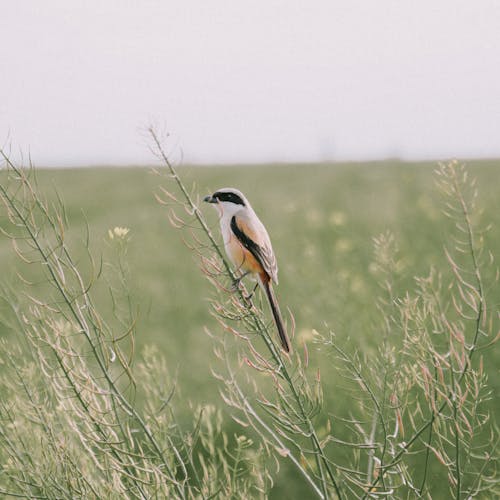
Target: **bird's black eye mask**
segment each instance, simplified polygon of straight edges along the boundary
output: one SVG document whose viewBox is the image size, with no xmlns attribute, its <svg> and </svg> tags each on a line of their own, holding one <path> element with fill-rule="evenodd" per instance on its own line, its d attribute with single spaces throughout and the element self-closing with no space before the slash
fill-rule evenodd
<svg viewBox="0 0 500 500">
<path fill-rule="evenodd" d="M 217 192 L 213 194 L 213 197 L 222 202 L 230 202 L 239 205 L 245 206 L 245 204 L 243 200 L 240 196 L 235 193 L 231 192 Z"/>
</svg>

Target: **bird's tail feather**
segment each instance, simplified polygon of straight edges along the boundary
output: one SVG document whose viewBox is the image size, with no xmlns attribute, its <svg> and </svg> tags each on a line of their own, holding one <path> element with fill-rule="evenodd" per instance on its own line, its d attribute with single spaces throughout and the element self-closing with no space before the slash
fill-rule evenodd
<svg viewBox="0 0 500 500">
<path fill-rule="evenodd" d="M 291 352 L 290 343 L 284 326 L 283 321 L 277 300 L 273 290 L 271 281 L 269 279 L 265 280 L 262 280 L 262 284 L 267 296 L 275 322 L 283 349 L 287 352 Z"/>
</svg>

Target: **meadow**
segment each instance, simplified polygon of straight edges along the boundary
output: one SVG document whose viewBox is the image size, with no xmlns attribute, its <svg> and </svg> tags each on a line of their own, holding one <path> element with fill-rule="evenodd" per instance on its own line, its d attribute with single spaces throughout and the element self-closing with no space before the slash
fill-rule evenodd
<svg viewBox="0 0 500 500">
<path fill-rule="evenodd" d="M 315 341 L 315 334 L 328 335 L 334 331 L 336 341 L 352 352 L 359 351 L 367 364 L 381 346 L 383 320 L 378 301 L 383 285 L 378 273 L 373 239 L 391 232 L 398 250 L 392 271 L 394 300 L 403 298 L 416 287 L 415 277 L 427 277 L 432 268 L 442 271 L 444 284 L 451 280 L 452 274 L 444 248 L 451 247 L 450 236 L 456 227 L 443 213 L 446 208 L 435 184 L 435 162 L 414 163 L 390 160 L 377 162 L 358 163 L 222 166 L 179 166 L 178 171 L 186 185 L 198 196 L 197 203 L 218 238 L 216 211 L 201 202 L 204 196 L 222 187 L 235 187 L 244 192 L 270 232 L 279 267 L 279 284 L 276 289 L 282 309 L 292 311 L 295 323 L 294 349 L 302 353 L 304 342 L 308 347 L 308 371 L 313 374 L 320 369 L 326 406 L 336 413 L 348 414 L 352 401 L 345 392 L 336 389 L 343 384 L 333 367 L 337 357 L 322 355 Z M 220 325 L 211 313 L 213 289 L 200 270 L 200 263 L 184 240 L 187 232 L 173 228 L 168 219 L 169 208 L 159 204 L 155 197 L 169 181 L 152 173 L 148 167 L 110 168 L 89 167 L 77 169 L 36 169 L 39 190 L 50 199 L 60 197 L 65 207 L 68 224 L 65 237 L 77 260 L 86 271 L 90 269 L 86 249 L 87 245 L 96 260 L 113 261 L 116 243 L 109 231 L 118 226 L 129 229 L 123 257 L 131 303 L 138 317 L 135 326 L 136 353 L 153 344 L 165 356 L 169 373 L 176 379 L 175 404 L 180 420 L 192 418 L 193 405 L 213 405 L 221 409 L 228 435 L 241 432 L 220 396 L 220 383 L 211 372 L 220 363 L 213 353 L 214 341 L 205 331 L 207 327 L 215 337 L 222 334 Z M 468 174 L 477 179 L 479 209 L 472 219 L 475 225 L 492 227 L 484 236 L 484 244 L 498 260 L 500 199 L 500 161 L 472 160 L 467 162 Z M 17 273 L 37 282 L 34 289 L 43 296 L 46 285 L 30 267 L 18 260 L 8 237 L 0 238 L 0 274 L 3 284 L 15 291 L 20 283 Z M 298 498 L 310 491 L 285 458 L 274 472 L 274 486 L 270 493 L 271 498 Z M 486 404 L 491 414 L 499 411 L 500 382 L 498 349 L 493 348 L 484 352 L 484 366 L 491 395 Z M 485 276 L 490 307 L 498 309 L 500 290 L 493 270 Z M 8 343 L 17 343 L 18 333 L 8 320 L 0 324 L 0 336 Z M 106 285 L 96 288 L 96 302 L 112 308 Z M 3 300 L 0 311 L 8 318 L 10 308 Z M 0 226 L 8 228 L 5 213 L 1 211 Z M 2 377 L 9 377 L 7 367 L 1 366 Z M 5 172 L 0 171 L 0 181 L 5 180 Z M 26 299 L 20 295 L 19 305 Z"/>
</svg>

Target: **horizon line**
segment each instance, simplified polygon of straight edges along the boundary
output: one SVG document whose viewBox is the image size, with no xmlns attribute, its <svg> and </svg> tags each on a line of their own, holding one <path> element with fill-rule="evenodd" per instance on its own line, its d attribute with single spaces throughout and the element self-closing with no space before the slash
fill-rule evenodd
<svg viewBox="0 0 500 500">
<path fill-rule="evenodd" d="M 251 167 L 274 166 L 313 165 L 325 165 L 374 164 L 387 162 L 392 163 L 400 163 L 404 164 L 421 163 L 429 164 L 456 160 L 462 162 L 485 162 L 500 161 L 500 156 L 493 156 L 489 155 L 481 156 L 446 156 L 424 157 L 406 157 L 400 156 L 372 157 L 353 159 L 298 160 L 296 161 L 279 160 L 259 161 L 232 161 L 210 162 L 186 161 L 177 162 L 172 160 L 174 164 L 179 167 L 198 167 L 202 168 L 219 167 Z M 31 160 L 31 165 L 37 169 L 67 169 L 90 168 L 154 168 L 158 166 L 155 162 L 99 162 L 79 163 L 71 162 L 39 163 Z"/>
</svg>

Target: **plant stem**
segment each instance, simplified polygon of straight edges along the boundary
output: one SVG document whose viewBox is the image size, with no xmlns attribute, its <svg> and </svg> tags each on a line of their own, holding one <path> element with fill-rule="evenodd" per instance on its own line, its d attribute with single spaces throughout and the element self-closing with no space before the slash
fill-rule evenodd
<svg viewBox="0 0 500 500">
<path fill-rule="evenodd" d="M 245 298 L 242 291 L 238 286 L 237 291 L 240 298 L 245 305 L 255 324 L 256 329 L 262 333 L 262 337 L 267 347 L 276 363 L 279 368 L 281 374 L 287 383 L 299 410 L 301 416 L 307 424 L 307 431 L 309 435 L 314 449 L 320 475 L 323 494 L 327 499 L 327 484 L 323 469 L 324 467 L 339 499 L 342 499 L 342 494 L 331 469 L 329 462 L 325 456 L 322 449 L 314 427 L 310 419 L 307 414 L 290 375 L 279 353 L 271 339 L 267 326 L 262 321 L 254 312 L 250 303 Z M 149 132 L 162 160 L 169 170 L 172 177 L 181 191 L 195 217 L 208 237 L 212 247 L 223 263 L 226 272 L 234 282 L 235 276 L 228 262 L 214 238 L 199 209 L 190 196 L 176 171 L 165 152 L 153 128 L 149 128 Z M 300 467 L 299 463 L 295 461 L 294 463 Z"/>
</svg>

